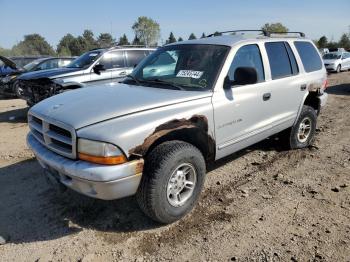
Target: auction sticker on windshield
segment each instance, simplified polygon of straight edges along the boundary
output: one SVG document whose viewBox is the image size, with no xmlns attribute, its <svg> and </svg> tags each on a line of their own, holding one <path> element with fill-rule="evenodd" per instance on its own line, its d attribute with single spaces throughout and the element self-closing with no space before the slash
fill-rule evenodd
<svg viewBox="0 0 350 262">
<path fill-rule="evenodd" d="M 202 71 L 183 70 L 180 70 L 176 76 L 177 77 L 182 77 L 198 79 L 202 76 L 204 72 Z"/>
</svg>

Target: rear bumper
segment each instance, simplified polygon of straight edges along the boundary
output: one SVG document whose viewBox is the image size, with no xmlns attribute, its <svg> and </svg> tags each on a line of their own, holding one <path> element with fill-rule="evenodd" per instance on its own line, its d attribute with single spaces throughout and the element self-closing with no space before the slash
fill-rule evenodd
<svg viewBox="0 0 350 262">
<path fill-rule="evenodd" d="M 27 139 L 28 146 L 32 149 L 39 163 L 48 172 L 45 172 L 50 178 L 55 180 L 72 189 L 82 194 L 95 198 L 106 200 L 118 199 L 129 196 L 134 195 L 138 188 L 142 176 L 143 160 L 137 160 L 125 163 L 126 164 L 108 166 L 95 164 L 79 160 L 72 160 L 59 155 L 49 150 L 35 139 L 33 135 L 28 134 Z"/>
</svg>

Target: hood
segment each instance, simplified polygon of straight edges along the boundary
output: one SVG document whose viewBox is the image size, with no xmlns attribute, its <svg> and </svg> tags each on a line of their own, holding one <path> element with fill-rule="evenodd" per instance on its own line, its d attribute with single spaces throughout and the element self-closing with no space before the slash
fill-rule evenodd
<svg viewBox="0 0 350 262">
<path fill-rule="evenodd" d="M 46 116 L 59 122 L 67 124 L 77 129 L 99 122 L 123 116 L 142 111 L 148 110 L 182 102 L 208 97 L 212 95 L 212 91 L 186 91 L 156 88 L 142 86 L 138 86 L 116 83 L 110 83 L 105 85 L 88 87 L 66 92 L 46 99 L 32 107 L 30 111 L 44 117 Z"/>
<path fill-rule="evenodd" d="M 0 60 L 6 65 L 9 67 L 14 70 L 20 70 L 21 68 L 16 65 L 16 63 L 9 59 L 3 56 L 0 56 Z"/>
<path fill-rule="evenodd" d="M 33 80 L 43 78 L 48 78 L 52 79 L 56 78 L 69 76 L 73 75 L 82 74 L 84 70 L 85 69 L 77 68 L 54 68 L 56 69 L 43 70 L 31 72 L 28 72 L 22 75 L 19 79 L 22 80 Z"/>
</svg>

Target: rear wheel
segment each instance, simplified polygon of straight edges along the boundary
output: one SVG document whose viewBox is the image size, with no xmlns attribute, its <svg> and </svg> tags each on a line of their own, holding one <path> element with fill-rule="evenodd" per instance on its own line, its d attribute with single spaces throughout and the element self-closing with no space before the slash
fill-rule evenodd
<svg viewBox="0 0 350 262">
<path fill-rule="evenodd" d="M 180 141 L 170 141 L 161 144 L 154 148 L 146 158 L 143 176 L 137 194 L 137 198 L 140 208 L 152 219 L 158 222 L 168 224 L 180 219 L 192 210 L 197 201 L 203 186 L 206 172 L 204 159 L 200 151 L 195 147 L 188 143 Z"/>
<path fill-rule="evenodd" d="M 312 144 L 314 137 L 316 128 L 317 116 L 315 109 L 309 106 L 304 105 L 297 121 L 291 128 L 285 131 L 282 135 L 288 148 L 293 149 L 297 149 L 304 148 Z"/>
</svg>

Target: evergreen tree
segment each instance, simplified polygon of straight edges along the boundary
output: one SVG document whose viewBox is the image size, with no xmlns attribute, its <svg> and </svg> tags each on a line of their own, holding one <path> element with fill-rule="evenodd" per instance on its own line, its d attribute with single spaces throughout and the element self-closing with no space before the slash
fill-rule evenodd
<svg viewBox="0 0 350 262">
<path fill-rule="evenodd" d="M 189 37 L 189 40 L 192 40 L 197 39 L 195 35 L 193 34 L 195 33 L 191 33 Z"/>
</svg>

